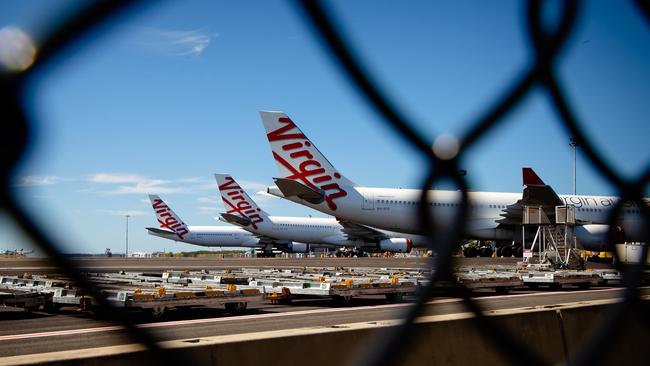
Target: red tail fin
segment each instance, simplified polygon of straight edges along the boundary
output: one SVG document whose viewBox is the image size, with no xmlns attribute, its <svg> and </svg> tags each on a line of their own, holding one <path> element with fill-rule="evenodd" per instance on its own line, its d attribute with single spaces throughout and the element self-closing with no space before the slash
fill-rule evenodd
<svg viewBox="0 0 650 366">
<path fill-rule="evenodd" d="M 534 171 L 533 169 L 528 167 L 524 167 L 523 169 L 522 167 L 523 181 L 523 185 L 545 185 L 545 184 Z"/>
</svg>

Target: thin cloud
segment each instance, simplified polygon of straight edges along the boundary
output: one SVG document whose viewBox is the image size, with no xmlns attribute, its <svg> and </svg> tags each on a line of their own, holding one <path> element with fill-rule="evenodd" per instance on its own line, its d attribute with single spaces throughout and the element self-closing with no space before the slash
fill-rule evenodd
<svg viewBox="0 0 650 366">
<path fill-rule="evenodd" d="M 206 181 L 207 180 L 201 177 L 189 177 L 185 178 L 181 178 L 174 180 L 180 183 L 201 183 Z"/>
<path fill-rule="evenodd" d="M 269 185 L 261 182 L 260 182 L 245 180 L 238 180 L 239 185 L 243 188 L 248 191 L 265 191 L 268 186 Z"/>
<path fill-rule="evenodd" d="M 97 174 L 93 174 L 88 177 L 88 179 L 90 182 L 106 184 L 135 183 L 140 182 L 146 179 L 142 176 L 138 175 L 122 174 L 99 173 Z"/>
<path fill-rule="evenodd" d="M 56 176 L 43 176 L 34 175 L 30 176 L 26 176 L 20 177 L 18 182 L 15 185 L 18 187 L 45 186 L 48 185 L 52 185 L 59 182 L 63 180 L 63 178 Z"/>
<path fill-rule="evenodd" d="M 132 40 L 136 45 L 158 52 L 174 56 L 200 56 L 210 44 L 213 39 L 218 37 L 218 33 L 211 33 L 204 29 L 184 30 L 175 30 L 147 27 L 135 27 L 136 32 Z"/>
<path fill-rule="evenodd" d="M 216 198 L 212 197 L 199 197 L 198 196 L 197 201 L 201 203 L 211 204 L 215 204 L 219 202 L 220 200 Z"/>
<path fill-rule="evenodd" d="M 202 213 L 209 212 L 213 212 L 218 211 L 217 207 L 205 206 L 201 206 L 197 209 Z"/>
<path fill-rule="evenodd" d="M 102 191 L 100 193 L 121 195 L 128 194 L 153 194 L 186 193 L 187 189 L 179 187 L 170 186 L 171 181 L 160 179 L 154 179 L 134 174 L 97 173 L 88 176 L 88 181 L 94 183 L 105 185 L 120 185 L 116 188 L 108 191 Z"/>
<path fill-rule="evenodd" d="M 149 214 L 143 211 L 137 210 L 98 210 L 99 212 L 106 213 L 112 216 L 148 216 Z"/>
</svg>

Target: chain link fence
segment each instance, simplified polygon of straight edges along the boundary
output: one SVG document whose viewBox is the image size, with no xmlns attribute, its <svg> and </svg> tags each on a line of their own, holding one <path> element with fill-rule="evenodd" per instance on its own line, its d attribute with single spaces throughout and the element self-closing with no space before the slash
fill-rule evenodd
<svg viewBox="0 0 650 366">
<path fill-rule="evenodd" d="M 504 358 L 515 364 L 537 364 L 542 362 L 534 347 L 515 337 L 497 324 L 497 320 L 485 316 L 480 304 L 470 298 L 470 292 L 460 285 L 442 285 L 452 283 L 452 253 L 457 250 L 464 236 L 468 213 L 467 197 L 468 185 L 466 178 L 457 173 L 467 150 L 503 122 L 506 116 L 535 88 L 542 90 L 551 103 L 559 124 L 579 143 L 586 158 L 599 174 L 616 187 L 621 198 L 610 213 L 609 222 L 611 228 L 620 219 L 625 202 L 636 202 L 644 222 L 649 223 L 650 209 L 642 198 L 650 177 L 650 165 L 634 179 L 627 179 L 604 159 L 601 150 L 585 135 L 584 124 L 574 110 L 557 75 L 560 57 L 581 13 L 580 1 L 570 0 L 558 2 L 562 9 L 555 29 L 545 28 L 541 19 L 545 4 L 542 0 L 527 0 L 525 15 L 528 37 L 533 50 L 528 64 L 517 79 L 504 86 L 500 93 L 461 139 L 459 153 L 451 159 L 442 159 L 433 153 L 431 141 L 417 132 L 396 103 L 389 99 L 367 71 L 348 40 L 336 25 L 335 16 L 318 1 L 295 1 L 296 7 L 322 44 L 327 54 L 347 77 L 352 86 L 381 117 L 380 121 L 393 129 L 396 136 L 412 144 L 428 162 L 428 174 L 420 186 L 422 190 L 420 200 L 427 203 L 417 206 L 421 233 L 429 238 L 430 248 L 435 248 L 436 256 L 431 257 L 431 266 L 436 269 L 428 285 L 423 288 L 413 306 L 408 308 L 403 325 L 397 327 L 386 337 L 371 339 L 372 345 L 361 348 L 349 364 L 388 365 L 399 363 L 397 350 L 407 344 L 414 335 L 414 320 L 423 313 L 426 301 L 435 296 L 446 296 L 462 298 L 464 306 L 475 315 L 477 329 Z M 120 14 L 142 6 L 139 1 L 99 1 L 86 6 L 53 29 L 39 46 L 39 55 L 35 63 L 27 72 L 0 74 L 1 109 L 7 130 L 0 138 L 3 153 L 0 158 L 0 178 L 2 182 L 0 205 L 32 242 L 38 245 L 52 263 L 97 300 L 105 318 L 126 328 L 133 341 L 143 344 L 150 350 L 152 364 L 177 364 L 196 363 L 187 352 L 159 348 L 157 336 L 145 329 L 136 327 L 133 318 L 106 302 L 97 287 L 85 278 L 75 263 L 60 252 L 59 247 L 36 223 L 19 203 L 11 185 L 14 170 L 29 146 L 31 124 L 27 117 L 23 89 L 31 75 L 63 54 L 74 44 L 93 33 Z M 625 333 L 624 320 L 630 314 L 641 314 L 643 323 L 650 329 L 650 309 L 639 297 L 638 289 L 644 265 L 621 265 L 617 259 L 617 268 L 621 271 L 625 288 L 623 301 L 611 306 L 571 363 L 579 365 L 588 365 L 600 358 L 610 342 Z M 433 213 L 427 209 L 429 196 L 425 193 L 434 183 L 443 179 L 452 182 L 462 193 L 461 205 L 451 227 L 445 232 L 436 231 Z M 640 0 L 635 2 L 639 13 L 650 25 L 650 1 Z M 645 243 L 650 242 L 650 225 L 645 225 Z M 615 233 L 610 229 L 608 242 L 612 242 Z M 647 257 L 647 246 L 643 246 L 642 259 Z"/>
</svg>

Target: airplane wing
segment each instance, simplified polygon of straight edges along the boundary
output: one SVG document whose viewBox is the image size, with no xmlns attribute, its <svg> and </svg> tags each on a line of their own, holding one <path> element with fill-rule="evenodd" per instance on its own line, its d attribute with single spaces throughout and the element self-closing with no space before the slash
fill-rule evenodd
<svg viewBox="0 0 650 366">
<path fill-rule="evenodd" d="M 220 215 L 222 219 L 231 224 L 232 224 L 243 227 L 250 225 L 252 221 L 249 217 L 230 214 L 228 213 L 221 213 Z"/>
<path fill-rule="evenodd" d="M 308 202 L 313 204 L 317 204 L 322 203 L 325 199 L 325 193 L 322 189 L 316 190 L 301 183 L 291 179 L 283 178 L 273 178 L 276 184 L 285 197 L 290 197 L 295 196 Z"/>
<path fill-rule="evenodd" d="M 387 238 L 387 236 L 382 232 L 376 229 L 363 225 L 359 224 L 346 220 L 341 219 L 337 219 L 340 225 L 344 226 L 342 230 L 349 240 L 356 240 L 358 239 L 366 241 L 374 241 Z"/>
<path fill-rule="evenodd" d="M 155 228 L 151 227 L 148 227 L 145 229 L 151 232 L 164 235 L 166 234 L 170 235 L 174 235 L 175 234 L 173 231 L 164 229 Z"/>
<path fill-rule="evenodd" d="M 277 239 L 273 237 L 259 234 L 252 234 L 260 240 L 259 244 L 264 245 L 269 244 L 279 246 L 285 246 L 291 243 L 291 241 Z"/>
<path fill-rule="evenodd" d="M 507 206 L 501 213 L 502 219 L 496 220 L 499 224 L 508 226 L 513 225 L 521 225 L 523 218 L 523 212 L 524 206 L 542 206 L 545 213 L 551 223 L 555 221 L 555 206 L 565 205 L 563 201 L 552 188 L 550 185 L 546 185 L 539 177 L 532 168 L 522 168 L 522 172 L 524 188 L 522 198 L 515 203 Z"/>
</svg>

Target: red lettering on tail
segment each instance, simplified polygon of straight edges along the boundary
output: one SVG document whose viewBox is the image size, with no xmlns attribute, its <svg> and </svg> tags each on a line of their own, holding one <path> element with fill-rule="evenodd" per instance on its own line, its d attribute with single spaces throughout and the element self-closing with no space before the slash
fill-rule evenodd
<svg viewBox="0 0 650 366">
<path fill-rule="evenodd" d="M 284 134 L 287 132 L 297 127 L 295 125 L 290 118 L 281 117 L 277 120 L 281 123 L 286 123 L 286 125 L 278 129 L 267 134 L 268 140 L 272 142 L 277 141 L 291 139 L 306 139 L 305 135 L 301 133 L 296 133 Z"/>
<path fill-rule="evenodd" d="M 160 225 L 160 228 L 166 228 L 173 232 L 182 239 L 185 235 L 189 233 L 184 224 L 177 219 L 171 214 L 170 209 L 161 199 L 155 199 L 152 203 L 154 210 L 158 217 L 157 219 Z"/>
<path fill-rule="evenodd" d="M 222 193 L 222 200 L 230 209 L 227 208 L 227 214 L 236 214 L 240 216 L 249 218 L 251 221 L 251 225 L 254 229 L 258 228 L 257 224 L 264 221 L 263 217 L 258 213 L 260 210 L 253 202 L 249 202 L 245 197 L 243 190 L 231 176 L 225 176 L 226 183 L 218 186 Z M 230 196 L 231 202 L 226 196 Z"/>
<path fill-rule="evenodd" d="M 326 191 L 326 195 L 325 200 L 330 209 L 336 210 L 337 206 L 334 202 L 335 199 L 346 196 L 347 192 L 336 183 L 332 182 L 333 178 L 340 179 L 341 175 L 335 171 L 328 174 L 327 169 L 323 167 L 321 163 L 314 159 L 314 155 L 310 151 L 312 145 L 304 134 L 303 135 L 290 118 L 285 117 L 281 117 L 277 120 L 283 126 L 267 134 L 269 142 L 289 140 L 304 140 L 304 143 L 299 141 L 292 141 L 282 145 L 281 150 L 290 152 L 288 157 L 289 161 L 273 151 L 273 155 L 276 161 L 286 168 L 292 174 L 284 178 L 286 178 L 298 181 L 317 191 L 321 189 Z M 320 184 L 319 188 L 316 184 Z M 327 191 L 335 191 L 332 193 Z"/>
</svg>

